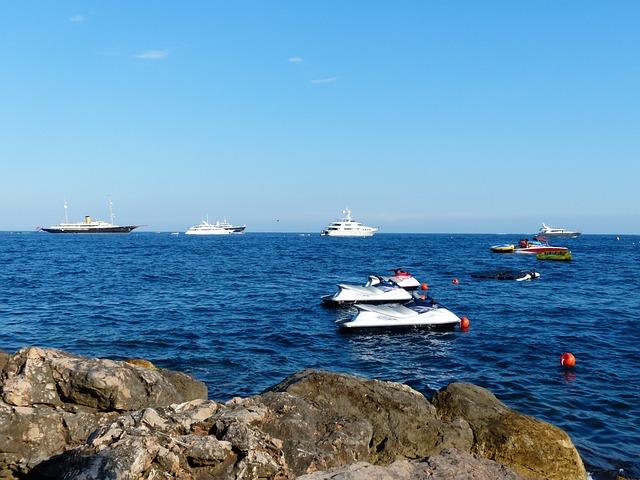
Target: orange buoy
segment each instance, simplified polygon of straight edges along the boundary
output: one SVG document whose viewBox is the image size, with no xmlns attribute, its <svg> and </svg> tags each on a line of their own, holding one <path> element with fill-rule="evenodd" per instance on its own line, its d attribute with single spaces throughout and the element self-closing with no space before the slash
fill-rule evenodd
<svg viewBox="0 0 640 480">
<path fill-rule="evenodd" d="M 464 316 L 460 318 L 460 327 L 462 330 L 466 330 L 469 329 L 470 325 L 470 323 L 469 319 L 465 316 Z"/>
<path fill-rule="evenodd" d="M 428 285 L 426 283 L 422 283 L 421 286 L 421 290 L 424 291 L 428 290 Z"/>
<path fill-rule="evenodd" d="M 452 282 L 454 286 L 455 285 L 458 285 L 459 283 L 459 282 L 458 278 L 453 278 Z"/>
<path fill-rule="evenodd" d="M 560 364 L 566 368 L 571 368 L 575 366 L 576 362 L 575 356 L 572 353 L 566 352 L 561 355 L 560 360 Z"/>
</svg>

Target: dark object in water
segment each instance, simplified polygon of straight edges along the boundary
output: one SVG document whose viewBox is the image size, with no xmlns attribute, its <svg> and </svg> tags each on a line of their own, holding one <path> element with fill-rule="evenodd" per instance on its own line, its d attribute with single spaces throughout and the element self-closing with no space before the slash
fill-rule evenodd
<svg viewBox="0 0 640 480">
<path fill-rule="evenodd" d="M 540 274 L 534 270 L 496 270 L 495 271 L 491 271 L 472 273 L 471 275 L 473 278 L 502 280 L 509 280 L 522 281 L 540 278 Z"/>
</svg>

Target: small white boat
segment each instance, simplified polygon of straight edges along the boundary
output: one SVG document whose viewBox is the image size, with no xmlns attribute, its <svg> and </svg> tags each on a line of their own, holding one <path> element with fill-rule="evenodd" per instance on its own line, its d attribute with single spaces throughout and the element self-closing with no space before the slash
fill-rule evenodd
<svg viewBox="0 0 640 480">
<path fill-rule="evenodd" d="M 321 231 L 321 236 L 352 237 L 369 237 L 374 235 L 379 229 L 376 227 L 372 227 L 366 226 L 352 219 L 350 209 L 346 209 L 342 211 L 343 217 L 329 224 L 325 229 Z"/>
<path fill-rule="evenodd" d="M 418 327 L 449 329 L 454 328 L 461 321 L 455 314 L 440 305 L 428 296 L 423 299 L 417 297 L 411 302 L 403 304 L 377 305 L 362 304 L 356 305 L 358 312 L 352 319 L 340 319 L 335 322 L 339 328 L 344 330 L 363 329 L 420 328 Z"/>
<path fill-rule="evenodd" d="M 542 222 L 542 226 L 539 230 L 539 235 L 547 236 L 552 237 L 567 237 L 576 238 L 582 234 L 579 232 L 573 231 L 560 228 L 550 227 L 543 223 Z"/>
</svg>

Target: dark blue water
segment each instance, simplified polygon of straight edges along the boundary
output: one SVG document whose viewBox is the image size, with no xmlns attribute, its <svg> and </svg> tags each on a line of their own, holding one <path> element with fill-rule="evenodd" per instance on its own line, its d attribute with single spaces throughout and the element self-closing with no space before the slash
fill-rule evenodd
<svg viewBox="0 0 640 480">
<path fill-rule="evenodd" d="M 638 317 L 640 313 L 640 237 L 585 236 L 568 242 L 574 254 L 574 262 L 541 262 L 530 256 L 491 254 L 489 245 L 517 240 L 518 236 L 462 235 L 380 235 L 367 239 L 340 239 L 292 234 L 247 234 L 243 236 L 200 238 L 146 233 L 100 236 L 1 233 L 0 238 L 0 348 L 11 351 L 30 344 L 59 348 L 85 355 L 116 358 L 144 357 L 163 367 L 187 372 L 208 383 L 210 397 L 219 400 L 255 394 L 303 367 L 324 368 L 406 383 L 427 394 L 453 381 L 468 381 L 487 387 L 511 407 L 554 423 L 568 431 L 596 479 L 624 467 L 627 475 L 640 476 L 640 373 Z M 369 274 L 399 266 L 405 267 L 430 286 L 430 294 L 459 315 L 467 315 L 472 323 L 468 333 L 416 331 L 392 334 L 340 334 L 333 327 L 339 312 L 321 307 L 320 295 L 333 293 L 337 282 L 363 283 Z M 527 268 L 534 266 L 543 274 L 537 282 L 508 282 L 471 280 L 470 272 L 498 267 Z M 559 367 L 559 355 L 568 350 L 577 356 L 577 368 L 567 372 Z M 452 277 L 460 278 L 460 285 L 452 286 Z"/>
</svg>

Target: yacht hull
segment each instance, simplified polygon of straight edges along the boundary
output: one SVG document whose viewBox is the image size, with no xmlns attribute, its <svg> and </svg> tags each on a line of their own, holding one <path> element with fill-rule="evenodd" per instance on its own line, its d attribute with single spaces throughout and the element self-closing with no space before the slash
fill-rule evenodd
<svg viewBox="0 0 640 480">
<path fill-rule="evenodd" d="M 219 230 L 197 231 L 189 231 L 189 230 L 185 232 L 185 235 L 204 236 L 213 236 L 226 235 L 230 235 L 232 232 L 228 230 Z"/>
<path fill-rule="evenodd" d="M 72 233 L 76 234 L 85 233 L 91 234 L 114 233 L 129 233 L 136 228 L 140 227 L 136 225 L 131 225 L 129 226 L 96 227 L 78 228 L 54 228 L 50 227 L 46 228 L 42 228 L 43 231 L 50 233 Z"/>
<path fill-rule="evenodd" d="M 344 232 L 338 231 L 325 231 L 327 230 L 321 232 L 321 236 L 342 237 L 372 237 L 377 231 L 369 231 L 357 233 Z"/>
</svg>

